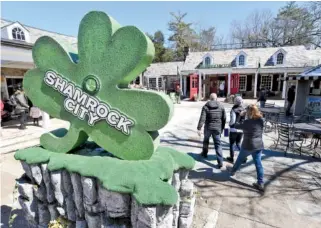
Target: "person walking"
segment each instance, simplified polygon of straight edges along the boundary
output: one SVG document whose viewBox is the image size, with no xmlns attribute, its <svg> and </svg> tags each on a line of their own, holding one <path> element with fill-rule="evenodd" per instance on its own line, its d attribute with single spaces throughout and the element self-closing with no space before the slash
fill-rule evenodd
<svg viewBox="0 0 321 228">
<path fill-rule="evenodd" d="M 265 106 L 266 101 L 267 99 L 267 95 L 268 93 L 266 89 L 264 88 L 263 87 L 260 91 L 258 100 L 260 103 L 260 108 L 264 108 Z"/>
<path fill-rule="evenodd" d="M 22 87 L 19 83 L 15 89 L 15 91 L 10 100 L 11 100 L 15 108 L 14 109 L 15 114 L 18 114 L 20 117 L 20 124 L 19 129 L 23 130 L 26 129 L 25 122 L 26 124 L 27 118 L 27 113 L 29 109 L 28 102 L 26 97 L 22 89 Z"/>
<path fill-rule="evenodd" d="M 39 125 L 39 119 L 41 115 L 41 111 L 38 107 L 34 106 L 30 109 L 30 115 L 33 119 L 34 125 L 40 126 Z"/>
<path fill-rule="evenodd" d="M 221 83 L 219 87 L 219 95 L 220 97 L 224 97 L 225 93 L 224 95 L 225 86 L 225 82 L 224 81 L 222 82 Z"/>
<path fill-rule="evenodd" d="M 247 119 L 242 123 L 236 123 L 234 128 L 243 130 L 244 138 L 241 146 L 241 150 L 233 167 L 232 168 L 228 167 L 228 169 L 233 177 L 236 172 L 240 167 L 242 163 L 247 156 L 252 155 L 254 163 L 256 167 L 257 177 L 257 182 L 252 185 L 261 191 L 264 191 L 264 183 L 263 179 L 264 175 L 264 171 L 263 166 L 261 160 L 262 152 L 264 148 L 263 139 L 263 135 L 264 121 L 262 115 L 259 110 L 257 106 L 252 104 L 247 107 L 247 111 L 242 112 L 241 115 L 247 114 Z"/>
<path fill-rule="evenodd" d="M 197 128 L 199 136 L 201 133 L 201 129 L 205 123 L 204 129 L 204 133 L 203 148 L 201 156 L 207 158 L 210 137 L 214 138 L 213 139 L 217 158 L 218 166 L 220 169 L 223 165 L 223 161 L 221 141 L 221 134 L 224 129 L 226 121 L 226 117 L 225 110 L 221 103 L 217 101 L 217 94 L 213 93 L 210 96 L 210 100 L 203 106 L 199 121 Z"/>
<path fill-rule="evenodd" d="M 176 103 L 179 104 L 181 103 L 181 92 L 180 85 L 177 85 L 175 91 Z"/>
<path fill-rule="evenodd" d="M 241 123 L 245 120 L 245 116 L 243 115 L 242 117 L 241 113 L 245 111 L 245 108 L 243 106 L 243 100 L 241 96 L 237 96 L 234 100 L 234 105 L 231 110 L 230 115 L 230 120 L 229 124 L 230 128 L 229 138 L 230 150 L 230 156 L 226 158 L 229 162 L 234 163 L 234 146 L 236 146 L 239 150 L 240 152 L 240 146 L 243 135 L 243 131 L 235 128 L 235 124 L 240 123 Z"/>
<path fill-rule="evenodd" d="M 287 96 L 287 103 L 288 101 L 286 112 L 286 116 L 290 116 L 290 111 L 295 99 L 295 88 L 297 88 L 293 85 L 289 88 Z"/>
</svg>

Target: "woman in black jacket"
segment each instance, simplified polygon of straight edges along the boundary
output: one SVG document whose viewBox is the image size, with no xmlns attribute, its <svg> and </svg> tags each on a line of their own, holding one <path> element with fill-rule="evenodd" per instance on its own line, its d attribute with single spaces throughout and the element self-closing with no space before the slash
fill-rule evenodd
<svg viewBox="0 0 321 228">
<path fill-rule="evenodd" d="M 264 122 L 261 113 L 256 105 L 250 105 L 247 107 L 247 111 L 242 112 L 241 116 L 247 114 L 247 119 L 242 123 L 235 124 L 235 128 L 243 130 L 243 141 L 241 146 L 241 150 L 235 163 L 233 167 L 230 171 L 232 176 L 233 176 L 240 167 L 244 160 L 247 156 L 252 155 L 256 167 L 257 175 L 257 183 L 252 183 L 255 187 L 264 192 L 264 184 L 263 180 L 264 172 L 262 164 L 261 159 L 262 152 L 264 148 L 263 139 L 263 132 Z"/>
</svg>

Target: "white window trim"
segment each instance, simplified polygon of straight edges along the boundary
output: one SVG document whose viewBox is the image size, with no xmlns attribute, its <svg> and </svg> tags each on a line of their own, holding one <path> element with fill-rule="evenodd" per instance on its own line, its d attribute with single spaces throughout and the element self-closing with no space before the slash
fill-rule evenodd
<svg viewBox="0 0 321 228">
<path fill-rule="evenodd" d="M 209 57 L 211 61 L 210 60 L 210 65 L 214 65 L 214 60 L 212 56 L 208 53 L 207 54 L 203 56 L 203 60 L 202 63 L 204 67 L 206 66 L 205 64 L 205 60 L 208 56 Z"/>
<path fill-rule="evenodd" d="M 241 75 L 238 77 L 242 78 L 240 77 L 245 77 L 245 89 L 242 89 L 241 91 L 240 82 L 240 78 L 239 80 L 239 84 L 240 90 L 238 91 L 245 92 L 246 92 L 247 86 L 247 75 Z"/>
<path fill-rule="evenodd" d="M 272 90 L 273 82 L 273 75 L 269 74 L 264 74 L 260 76 L 262 77 L 261 78 L 260 87 L 262 87 L 262 80 L 263 82 L 262 78 L 268 76 L 269 76 L 271 80 L 269 81 L 271 81 L 270 84 L 270 90 Z"/>
<path fill-rule="evenodd" d="M 247 54 L 243 51 L 241 51 L 236 57 L 236 67 L 246 67 L 247 65 Z M 239 58 L 242 54 L 244 57 L 244 65 L 239 65 Z"/>
<path fill-rule="evenodd" d="M 12 32 L 13 29 L 16 28 L 20 28 L 24 33 L 25 39 L 24 41 L 20 40 L 21 42 L 25 42 L 30 43 L 30 32 L 22 25 L 18 22 L 14 22 L 16 23 L 13 23 L 4 28 L 1 31 L 3 34 L 6 30 L 7 35 L 6 33 L 8 39 L 12 40 L 16 40 L 17 39 L 13 39 Z M 2 34 L 1 36 L 3 36 Z"/>
<path fill-rule="evenodd" d="M 286 62 L 286 54 L 287 54 L 285 50 L 281 48 L 281 49 L 278 50 L 273 56 L 273 61 L 275 66 L 284 66 Z M 277 55 L 280 53 L 284 54 L 283 55 L 283 63 L 281 64 L 277 64 Z"/>
</svg>

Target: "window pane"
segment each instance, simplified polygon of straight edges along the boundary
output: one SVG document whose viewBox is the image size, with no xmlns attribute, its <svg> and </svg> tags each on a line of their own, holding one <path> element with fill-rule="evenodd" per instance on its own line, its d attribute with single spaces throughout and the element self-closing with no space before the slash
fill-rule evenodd
<svg viewBox="0 0 321 228">
<path fill-rule="evenodd" d="M 16 33 L 14 32 L 12 32 L 13 39 L 16 39 Z"/>
<path fill-rule="evenodd" d="M 240 55 L 239 58 L 239 65 L 244 66 L 245 64 L 245 59 L 244 55 Z"/>
<path fill-rule="evenodd" d="M 17 34 L 17 40 L 20 40 L 21 39 L 21 35 L 18 33 Z"/>
<path fill-rule="evenodd" d="M 21 40 L 25 40 L 25 37 L 23 33 L 22 32 L 21 39 Z"/>
<path fill-rule="evenodd" d="M 246 91 L 246 77 L 248 76 L 243 75 L 245 76 L 240 76 L 239 81 L 239 90 L 242 91 Z"/>
<path fill-rule="evenodd" d="M 283 64 L 283 60 L 284 56 L 282 53 L 279 53 L 277 56 L 277 64 Z"/>
</svg>

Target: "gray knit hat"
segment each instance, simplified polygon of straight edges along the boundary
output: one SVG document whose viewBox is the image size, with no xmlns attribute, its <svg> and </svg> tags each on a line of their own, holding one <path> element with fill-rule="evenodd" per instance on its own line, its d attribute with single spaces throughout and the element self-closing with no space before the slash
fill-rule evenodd
<svg viewBox="0 0 321 228">
<path fill-rule="evenodd" d="M 234 103 L 237 105 L 239 105 L 243 103 L 243 100 L 241 96 L 237 96 L 236 98 L 235 96 Z"/>
</svg>

